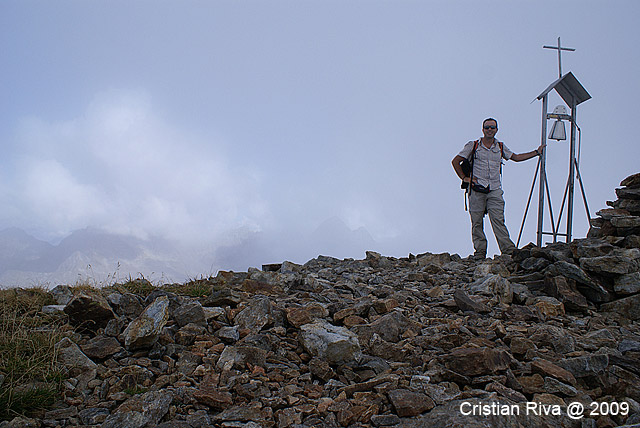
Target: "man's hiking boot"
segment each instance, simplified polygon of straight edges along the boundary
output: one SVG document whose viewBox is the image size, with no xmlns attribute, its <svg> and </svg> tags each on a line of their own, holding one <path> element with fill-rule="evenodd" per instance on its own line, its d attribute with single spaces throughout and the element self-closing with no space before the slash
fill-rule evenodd
<svg viewBox="0 0 640 428">
<path fill-rule="evenodd" d="M 475 261 L 482 260 L 486 259 L 486 253 L 474 253 L 470 258 Z"/>
</svg>

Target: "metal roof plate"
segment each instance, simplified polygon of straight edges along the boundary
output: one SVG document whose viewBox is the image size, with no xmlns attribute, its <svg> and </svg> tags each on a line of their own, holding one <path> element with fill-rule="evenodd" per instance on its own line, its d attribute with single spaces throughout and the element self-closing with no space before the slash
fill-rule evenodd
<svg viewBox="0 0 640 428">
<path fill-rule="evenodd" d="M 568 106 L 577 105 L 591 98 L 591 96 L 572 73 L 571 71 L 554 82 L 537 97 L 537 99 L 541 99 L 551 91 L 555 89 Z"/>
</svg>

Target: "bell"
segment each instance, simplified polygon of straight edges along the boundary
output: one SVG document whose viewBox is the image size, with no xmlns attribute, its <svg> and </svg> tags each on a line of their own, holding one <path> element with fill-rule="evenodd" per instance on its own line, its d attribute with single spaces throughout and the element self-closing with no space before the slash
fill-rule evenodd
<svg viewBox="0 0 640 428">
<path fill-rule="evenodd" d="M 566 140 L 566 133 L 564 123 L 562 120 L 558 119 L 553 124 L 550 132 L 548 138 L 551 139 L 559 141 L 564 140 Z"/>
</svg>

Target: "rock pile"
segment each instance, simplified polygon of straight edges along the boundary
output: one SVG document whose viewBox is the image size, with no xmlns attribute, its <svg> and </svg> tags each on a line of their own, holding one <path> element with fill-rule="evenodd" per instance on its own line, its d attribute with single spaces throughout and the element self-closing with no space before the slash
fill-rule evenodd
<svg viewBox="0 0 640 428">
<path fill-rule="evenodd" d="M 513 255 L 480 261 L 444 253 L 392 258 L 368 251 L 364 260 L 338 259 L 321 256 L 302 265 L 286 262 L 240 272 L 219 272 L 215 278 L 200 281 L 212 289 L 207 297 L 193 298 L 158 289 L 145 296 L 120 291 L 78 292 L 61 285 L 50 291 L 60 304 L 44 311 L 63 310 L 76 331 L 58 344 L 60 360 L 69 371 L 62 400 L 38 419 L 16 418 L 0 427 L 151 427 L 174 428 L 223 427 L 443 427 L 448 426 L 491 427 L 610 427 L 640 423 L 640 247 L 629 217 L 636 215 L 635 204 L 621 198 L 615 212 L 587 238 L 540 248 L 530 244 Z M 569 403 L 581 403 L 586 409 L 582 420 L 566 416 Z M 635 194 L 638 178 L 629 178 L 623 195 Z M 592 403 L 607 403 L 606 411 L 594 412 Z"/>
<path fill-rule="evenodd" d="M 633 240 L 640 234 L 640 172 L 627 178 L 620 183 L 622 187 L 615 190 L 618 199 L 615 201 L 607 201 L 607 205 L 613 208 L 601 210 L 597 212 L 598 218 L 592 219 L 589 236 L 598 237 L 621 237 Z M 637 241 L 632 244 L 637 247 L 639 246 Z"/>
</svg>

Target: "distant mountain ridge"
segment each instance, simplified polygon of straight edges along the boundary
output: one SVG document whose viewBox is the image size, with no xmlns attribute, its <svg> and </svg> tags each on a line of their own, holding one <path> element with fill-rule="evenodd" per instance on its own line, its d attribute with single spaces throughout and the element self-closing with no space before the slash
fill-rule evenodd
<svg viewBox="0 0 640 428">
<path fill-rule="evenodd" d="M 102 282 L 107 276 L 113 276 L 119 269 L 131 266 L 134 272 L 144 272 L 151 261 L 159 258 L 149 252 L 150 243 L 134 237 L 109 233 L 93 228 L 87 228 L 75 231 L 56 245 L 33 237 L 21 229 L 13 227 L 0 231 L 0 286 L 53 285 L 52 282 L 65 283 L 74 283 L 79 280 L 91 279 Z M 162 273 L 179 276 L 179 272 L 169 266 L 155 263 L 156 267 L 163 269 Z"/>
<path fill-rule="evenodd" d="M 297 258 L 290 261 L 303 262 L 321 254 L 341 258 L 362 256 L 368 249 L 375 248 L 376 242 L 365 228 L 351 229 L 338 217 L 331 217 L 324 221 L 313 231 L 306 235 L 290 233 L 286 236 L 279 234 L 245 233 L 226 242 L 208 242 L 192 245 L 170 241 L 162 238 L 141 239 L 133 236 L 111 233 L 95 228 L 87 228 L 75 231 L 55 245 L 30 235 L 22 229 L 12 227 L 0 231 L 0 288 L 37 286 L 52 287 L 59 284 L 74 284 L 88 281 L 94 284 L 103 284 L 117 279 L 143 276 L 153 282 L 181 282 L 191 278 L 215 274 L 218 269 L 229 270 L 245 270 L 251 266 L 260 266 L 264 261 Z"/>
</svg>

